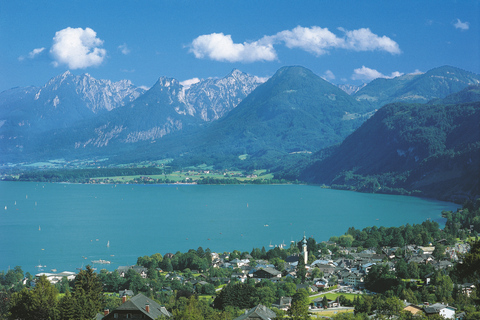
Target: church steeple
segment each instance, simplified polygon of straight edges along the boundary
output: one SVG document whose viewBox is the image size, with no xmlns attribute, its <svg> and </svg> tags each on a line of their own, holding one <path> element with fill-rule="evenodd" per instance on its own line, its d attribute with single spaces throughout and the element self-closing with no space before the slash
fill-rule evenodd
<svg viewBox="0 0 480 320">
<path fill-rule="evenodd" d="M 304 236 L 302 242 L 303 256 L 305 265 L 307 264 L 308 258 L 307 246 L 307 242 L 305 234 L 305 232 L 304 231 Z"/>
</svg>

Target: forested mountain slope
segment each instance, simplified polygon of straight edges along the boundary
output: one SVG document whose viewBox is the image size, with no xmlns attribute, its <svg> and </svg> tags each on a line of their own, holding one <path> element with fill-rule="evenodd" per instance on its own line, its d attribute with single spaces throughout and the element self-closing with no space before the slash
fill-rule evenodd
<svg viewBox="0 0 480 320">
<path fill-rule="evenodd" d="M 480 101 L 478 93 L 479 86 L 472 86 L 441 101 L 437 100 L 431 104 L 417 104 L 395 103 L 384 106 L 341 144 L 331 156 L 308 167 L 300 176 L 306 181 L 371 192 L 413 193 L 418 195 L 458 201 L 479 196 L 480 158 Z"/>
</svg>

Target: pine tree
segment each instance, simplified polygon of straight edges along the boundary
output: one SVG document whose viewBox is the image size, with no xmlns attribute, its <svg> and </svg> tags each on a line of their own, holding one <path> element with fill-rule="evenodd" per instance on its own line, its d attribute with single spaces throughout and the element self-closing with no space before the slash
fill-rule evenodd
<svg viewBox="0 0 480 320">
<path fill-rule="evenodd" d="M 308 306 L 309 304 L 308 293 L 305 289 L 301 289 L 293 296 L 291 306 L 287 313 L 293 320 L 303 320 L 310 319 L 310 317 L 308 313 Z"/>
<path fill-rule="evenodd" d="M 77 275 L 75 279 L 75 286 L 73 294 L 73 298 L 75 301 L 75 307 L 78 319 L 93 319 L 97 313 L 101 311 L 104 304 L 104 298 L 102 284 L 99 278 L 90 266 L 86 266 L 86 270 L 81 270 Z"/>
<path fill-rule="evenodd" d="M 306 268 L 305 263 L 302 256 L 299 259 L 297 267 L 297 278 L 301 279 L 301 282 L 304 283 L 306 278 Z"/>
<path fill-rule="evenodd" d="M 63 298 L 60 300 L 59 304 L 59 308 L 60 318 L 63 320 L 74 320 L 76 317 L 75 305 L 75 301 L 73 297 L 69 291 L 67 291 Z"/>
</svg>

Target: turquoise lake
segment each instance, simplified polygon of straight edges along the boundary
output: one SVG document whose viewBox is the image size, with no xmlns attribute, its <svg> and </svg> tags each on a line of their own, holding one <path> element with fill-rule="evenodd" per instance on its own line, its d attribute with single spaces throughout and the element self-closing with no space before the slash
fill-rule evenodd
<svg viewBox="0 0 480 320">
<path fill-rule="evenodd" d="M 344 234 L 349 227 L 362 228 L 369 226 L 395 226 L 418 223 L 431 219 L 442 223 L 441 210 L 456 210 L 457 204 L 413 197 L 348 192 L 304 185 L 91 185 L 21 182 L 0 182 L 0 271 L 20 265 L 25 272 L 36 273 L 40 264 L 47 273 L 53 268 L 59 271 L 72 271 L 100 259 L 111 261 L 111 264 L 95 265 L 98 269 L 115 270 L 118 266 L 135 264 L 138 256 L 181 251 L 185 252 L 200 247 L 217 252 L 238 250 L 250 252 L 254 247 L 268 247 L 301 239 L 304 233 L 320 241 Z"/>
</svg>

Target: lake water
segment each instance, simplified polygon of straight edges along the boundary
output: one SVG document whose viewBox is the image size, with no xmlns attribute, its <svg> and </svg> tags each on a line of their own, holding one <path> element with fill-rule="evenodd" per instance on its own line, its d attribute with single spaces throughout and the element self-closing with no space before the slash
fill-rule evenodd
<svg viewBox="0 0 480 320">
<path fill-rule="evenodd" d="M 111 265 L 95 265 L 99 270 L 104 267 L 112 271 L 119 266 L 135 264 L 137 257 L 156 253 L 183 252 L 201 247 L 217 252 L 238 250 L 250 252 L 254 246 L 269 249 L 269 245 L 289 244 L 292 240 L 300 240 L 304 233 L 320 241 L 344 234 L 349 227 L 362 228 L 369 226 L 398 226 L 408 223 L 420 223 L 428 219 L 442 222 L 441 210 L 454 210 L 459 206 L 451 203 L 412 197 L 359 193 L 326 189 L 316 186 L 292 185 L 89 185 L 22 182 L 0 182 L 0 271 L 20 265 L 25 272 L 37 273 L 36 265 L 44 265 L 44 270 L 73 271 L 98 259 L 111 260 Z"/>
</svg>

